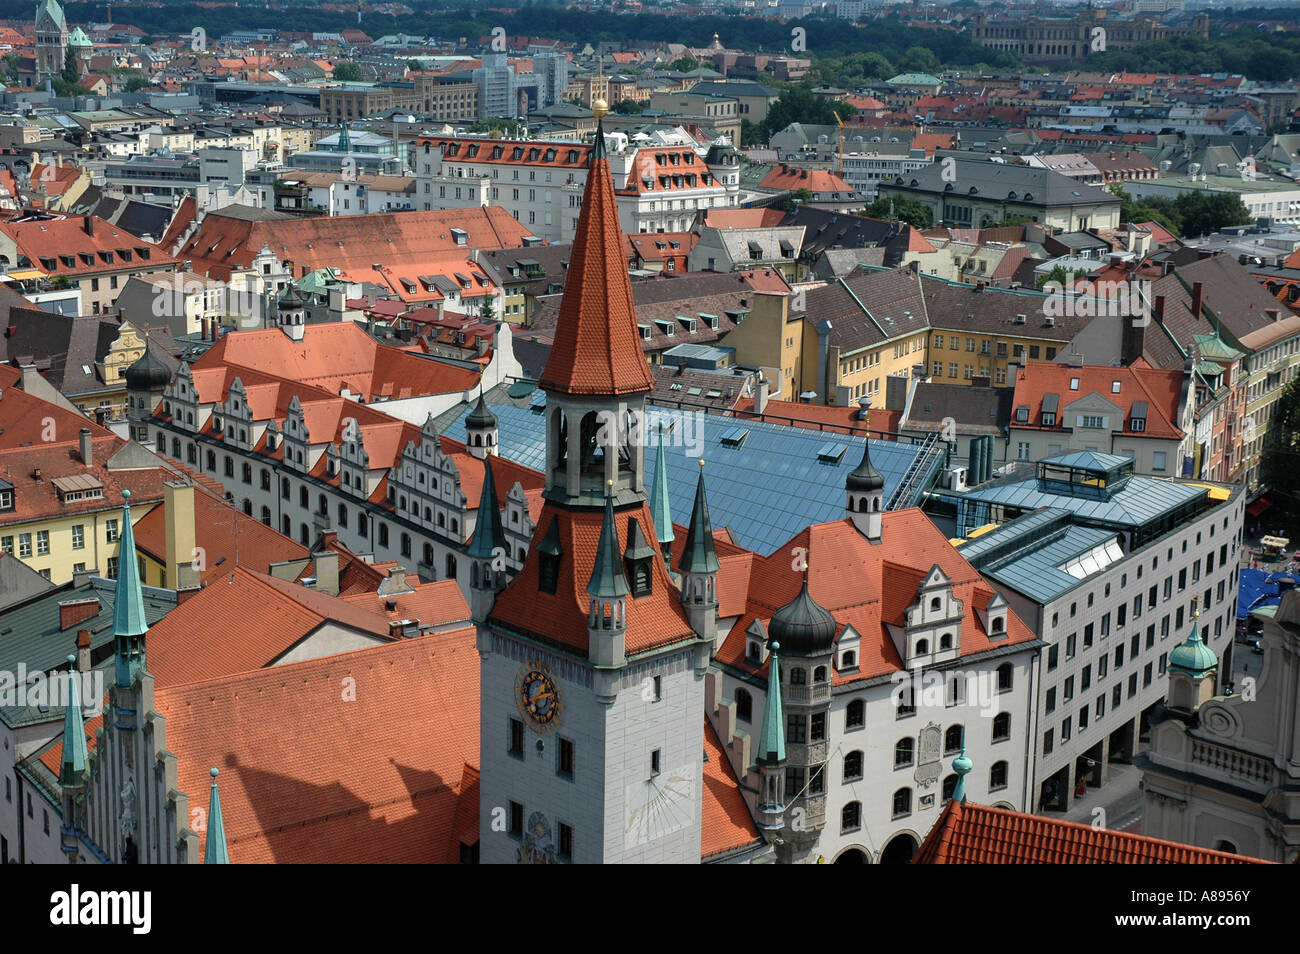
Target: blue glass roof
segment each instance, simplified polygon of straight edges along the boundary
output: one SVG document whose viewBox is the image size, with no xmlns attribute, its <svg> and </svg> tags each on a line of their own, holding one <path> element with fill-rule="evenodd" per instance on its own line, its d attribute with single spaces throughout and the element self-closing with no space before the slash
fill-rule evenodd
<svg viewBox="0 0 1300 954">
<path fill-rule="evenodd" d="M 649 406 L 647 433 L 655 434 L 660 419 L 665 422 L 664 451 L 667 459 L 669 496 L 674 522 L 682 525 L 691 513 L 701 451 L 706 461 L 706 482 L 710 513 L 715 529 L 728 528 L 739 545 L 768 556 L 809 525 L 841 519 L 845 516 L 845 478 L 859 463 L 863 438 L 753 420 Z M 506 404 L 491 407 L 498 419 L 499 451 L 505 458 L 540 471 L 545 461 L 545 416 L 537 411 Z M 918 454 L 919 445 L 872 439 L 871 460 L 884 479 L 884 494 L 887 501 Z M 836 462 L 818 458 L 829 440 L 848 448 Z M 444 432 L 453 439 L 464 441 L 466 409 Z M 656 454 L 654 444 L 647 448 L 647 488 L 655 478 Z M 738 446 L 723 445 L 724 434 L 732 443 L 741 431 L 746 432 Z M 944 460 L 940 455 L 933 466 L 937 470 Z"/>
<path fill-rule="evenodd" d="M 1115 531 L 1070 524 L 1068 510 L 1043 510 L 1017 519 L 959 546 L 960 554 L 985 575 L 1041 603 L 1049 602 L 1075 586 L 1092 573 L 1078 577 L 1064 569 L 1067 564 L 1116 539 Z"/>
<path fill-rule="evenodd" d="M 958 497 L 959 511 L 963 512 L 978 504 L 994 504 L 1026 511 L 1048 508 L 1065 509 L 1080 517 L 1126 527 L 1140 527 L 1174 509 L 1208 493 L 1205 487 L 1137 475 L 1132 475 L 1120 486 L 1109 489 L 1107 497 L 1064 492 L 1061 482 L 1045 483 L 1036 478 L 970 490 Z M 958 526 L 964 525 L 960 512 Z"/>
</svg>

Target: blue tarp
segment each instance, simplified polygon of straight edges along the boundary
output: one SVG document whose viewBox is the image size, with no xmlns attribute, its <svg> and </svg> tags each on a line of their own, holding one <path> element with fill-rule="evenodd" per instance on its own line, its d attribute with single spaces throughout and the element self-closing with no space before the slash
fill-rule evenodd
<svg viewBox="0 0 1300 954">
<path fill-rule="evenodd" d="M 1239 592 L 1237 606 L 1237 618 L 1244 621 L 1249 615 L 1251 610 L 1262 606 L 1275 605 L 1280 601 L 1278 578 L 1285 577 L 1289 578 L 1288 574 L 1274 573 L 1248 568 L 1241 568 L 1239 576 Z"/>
</svg>

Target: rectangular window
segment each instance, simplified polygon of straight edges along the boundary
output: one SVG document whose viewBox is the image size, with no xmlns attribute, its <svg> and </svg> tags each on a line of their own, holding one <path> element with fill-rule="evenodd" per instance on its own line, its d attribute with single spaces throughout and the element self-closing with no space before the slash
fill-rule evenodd
<svg viewBox="0 0 1300 954">
<path fill-rule="evenodd" d="M 1123 666 L 1124 658 L 1124 646 L 1121 644 L 1115 648 L 1114 655 L 1114 667 L 1118 669 Z"/>
<path fill-rule="evenodd" d="M 74 525 L 72 528 L 72 549 L 83 549 L 85 546 L 84 525 Z"/>
<path fill-rule="evenodd" d="M 40 530 L 36 532 L 36 551 L 38 556 L 49 555 L 50 551 L 50 539 L 48 530 Z"/>
<path fill-rule="evenodd" d="M 519 838 L 522 837 L 524 828 L 524 808 L 522 804 L 511 800 L 509 803 L 509 834 L 513 837 Z"/>
<path fill-rule="evenodd" d="M 1066 677 L 1063 687 L 1062 697 L 1065 702 L 1072 700 L 1074 693 L 1074 676 Z"/>
<path fill-rule="evenodd" d="M 1056 689 L 1054 687 L 1047 690 L 1045 701 L 1045 711 L 1049 714 L 1055 711 L 1056 707 Z"/>
<path fill-rule="evenodd" d="M 1101 636 L 1104 638 L 1108 636 L 1110 632 L 1110 614 L 1106 612 L 1101 619 Z"/>
<path fill-rule="evenodd" d="M 1091 665 L 1086 665 L 1081 672 L 1080 690 L 1085 691 L 1089 689 L 1091 685 L 1092 674 L 1091 676 L 1092 669 Z"/>
<path fill-rule="evenodd" d="M 559 745 L 557 773 L 571 779 L 574 775 L 574 744 L 570 739 L 560 738 Z"/>
<path fill-rule="evenodd" d="M 1095 717 L 1099 720 L 1104 716 L 1106 708 L 1106 699 L 1104 693 L 1097 697 L 1094 708 L 1095 710 Z"/>
<path fill-rule="evenodd" d="M 1086 650 L 1093 645 L 1094 639 L 1094 624 L 1090 623 L 1084 627 L 1083 634 L 1083 645 Z"/>
<path fill-rule="evenodd" d="M 1111 702 L 1112 709 L 1116 709 L 1121 705 L 1122 699 L 1122 685 L 1118 684 L 1113 687 Z"/>
<path fill-rule="evenodd" d="M 32 555 L 32 537 L 30 533 L 21 533 L 19 536 L 19 558 L 30 558 Z"/>
<path fill-rule="evenodd" d="M 787 742 L 796 743 L 802 744 L 807 742 L 806 730 L 807 724 L 805 718 L 801 715 L 792 714 L 787 717 Z"/>
<path fill-rule="evenodd" d="M 1089 707 L 1085 705 L 1079 710 L 1078 719 L 1078 726 L 1081 731 L 1087 728 L 1089 723 Z"/>
<path fill-rule="evenodd" d="M 117 519 L 108 519 L 105 523 L 106 543 L 112 543 L 118 541 L 118 523 Z"/>
<path fill-rule="evenodd" d="M 11 535 L 0 537 L 0 550 L 6 554 L 12 555 L 14 552 L 14 537 Z"/>
<path fill-rule="evenodd" d="M 1127 604 L 1121 604 L 1117 607 L 1116 614 L 1116 625 L 1117 629 L 1126 626 Z"/>
<path fill-rule="evenodd" d="M 1072 733 L 1071 728 L 1072 720 L 1068 716 L 1062 723 L 1061 730 L 1061 737 L 1062 741 L 1070 740 Z"/>
<path fill-rule="evenodd" d="M 558 823 L 559 842 L 557 854 L 560 859 L 567 860 L 571 860 L 573 852 L 573 829 L 568 825 L 564 823 Z"/>
<path fill-rule="evenodd" d="M 1149 662 L 1144 666 L 1143 677 L 1143 687 L 1147 687 L 1151 684 L 1153 677 L 1153 664 Z"/>
<path fill-rule="evenodd" d="M 1130 675 L 1128 682 L 1128 696 L 1130 698 L 1136 694 L 1138 688 L 1137 684 L 1138 674 L 1135 672 Z"/>
<path fill-rule="evenodd" d="M 1059 645 L 1054 645 L 1049 648 L 1048 659 L 1048 672 L 1053 671 L 1058 665 L 1058 657 Z"/>
<path fill-rule="evenodd" d="M 513 718 L 509 720 L 509 746 L 508 753 L 515 757 L 522 758 L 524 754 L 524 725 L 522 721 Z"/>
<path fill-rule="evenodd" d="M 1129 657 L 1134 659 L 1138 656 L 1140 649 L 1140 634 L 1135 634 L 1130 641 Z"/>
<path fill-rule="evenodd" d="M 652 777 L 660 774 L 661 768 L 661 749 L 654 749 L 651 754 L 650 772 Z"/>
<path fill-rule="evenodd" d="M 1103 654 L 1098 657 L 1097 663 L 1098 673 L 1098 679 L 1104 679 L 1108 672 L 1108 667 L 1109 657 L 1105 654 Z"/>
<path fill-rule="evenodd" d="M 1066 648 L 1066 653 L 1067 659 L 1073 659 L 1076 654 L 1076 642 L 1077 634 L 1071 634 L 1067 637 Z"/>
<path fill-rule="evenodd" d="M 1053 730 L 1049 729 L 1044 733 L 1043 740 L 1043 755 L 1050 754 L 1054 748 L 1054 737 Z"/>
<path fill-rule="evenodd" d="M 826 739 L 826 714 L 820 712 L 811 714 L 810 721 L 810 726 L 809 739 L 814 742 L 821 741 Z"/>
</svg>

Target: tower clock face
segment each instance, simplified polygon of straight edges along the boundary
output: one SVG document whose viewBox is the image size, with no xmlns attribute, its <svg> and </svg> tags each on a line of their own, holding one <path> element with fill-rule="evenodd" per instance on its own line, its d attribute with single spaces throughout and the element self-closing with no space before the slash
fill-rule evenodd
<svg viewBox="0 0 1300 954">
<path fill-rule="evenodd" d="M 563 704 L 558 686 L 550 670 L 542 662 L 528 663 L 521 669 L 516 681 L 516 697 L 519 710 L 538 732 L 554 731 L 562 722 Z"/>
</svg>

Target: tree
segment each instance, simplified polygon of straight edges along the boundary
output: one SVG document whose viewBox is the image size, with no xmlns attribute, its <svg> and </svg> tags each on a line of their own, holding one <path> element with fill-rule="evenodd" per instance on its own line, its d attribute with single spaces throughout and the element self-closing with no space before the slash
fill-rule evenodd
<svg viewBox="0 0 1300 954">
<path fill-rule="evenodd" d="M 409 59 L 407 62 L 407 69 L 412 72 L 418 72 L 423 69 L 423 65 L 419 60 L 413 59 Z"/>
<path fill-rule="evenodd" d="M 498 138 L 514 138 L 522 136 L 525 130 L 524 124 L 516 119 L 500 117 L 481 120 L 468 127 L 470 132 L 487 132 Z"/>
<path fill-rule="evenodd" d="M 1181 235 L 1181 227 L 1171 201 L 1160 199 L 1135 199 L 1117 183 L 1109 190 L 1123 200 L 1121 208 L 1121 221 L 1125 223 L 1139 223 L 1151 221 L 1155 222 L 1175 235 Z"/>
<path fill-rule="evenodd" d="M 761 127 L 748 119 L 742 117 L 741 124 L 741 147 L 747 147 L 758 146 L 762 144 L 763 140 Z"/>
<path fill-rule="evenodd" d="M 65 60 L 62 68 L 60 72 L 60 77 L 66 82 L 73 85 L 77 84 L 80 78 L 79 62 L 75 48 L 69 45 L 65 49 Z"/>
<path fill-rule="evenodd" d="M 357 63 L 350 61 L 341 61 L 333 67 L 332 75 L 334 79 L 344 82 L 359 82 L 364 78 L 360 67 Z"/>
<path fill-rule="evenodd" d="M 1072 285 L 1076 276 L 1072 273 L 1068 271 L 1061 265 L 1057 265 L 1048 273 L 1036 280 L 1036 287 L 1041 289 L 1050 282 L 1064 288 Z"/>
<path fill-rule="evenodd" d="M 646 103 L 629 100 L 620 100 L 611 107 L 612 112 L 623 115 L 636 115 L 644 112 L 647 107 Z"/>
<path fill-rule="evenodd" d="M 817 96 L 807 87 L 795 85 L 787 88 L 769 108 L 768 114 L 760 127 L 764 140 L 769 140 L 772 134 L 780 131 L 795 122 L 819 125 L 836 125 L 837 117 L 848 118 L 857 111 L 849 104 Z"/>
<path fill-rule="evenodd" d="M 1289 383 L 1274 406 L 1272 426 L 1266 435 L 1261 457 L 1260 480 L 1271 492 L 1286 500 L 1285 510 L 1295 514 L 1300 503 L 1300 376 Z"/>
<path fill-rule="evenodd" d="M 930 209 L 917 199 L 886 196 L 881 196 L 863 210 L 863 215 L 870 218 L 900 221 L 921 229 L 929 228 L 933 223 L 933 217 Z M 891 220 L 891 203 L 893 211 Z"/>
<path fill-rule="evenodd" d="M 813 196 L 812 191 L 805 187 L 795 190 L 788 196 L 784 202 L 784 208 L 788 211 L 812 200 Z"/>
<path fill-rule="evenodd" d="M 934 73 L 941 69 L 941 63 L 932 51 L 926 47 L 920 46 L 914 46 L 907 49 L 899 63 L 902 69 L 909 72 Z"/>
<path fill-rule="evenodd" d="M 480 299 L 479 318 L 482 323 L 489 324 L 494 324 L 497 320 L 496 309 L 491 295 L 485 295 Z"/>
<path fill-rule="evenodd" d="M 124 87 L 124 91 L 130 93 L 137 92 L 141 90 L 149 88 L 153 85 L 147 77 L 140 75 L 134 75 L 127 78 Z"/>
<path fill-rule="evenodd" d="M 1173 203 L 1181 225 L 1181 236 L 1188 237 L 1207 235 L 1225 227 L 1252 223 L 1254 218 L 1236 193 L 1226 193 L 1195 192 L 1181 194 Z"/>
<path fill-rule="evenodd" d="M 672 71 L 686 73 L 692 72 L 700 68 L 700 63 L 689 56 L 682 56 L 667 65 L 667 70 Z"/>
</svg>

